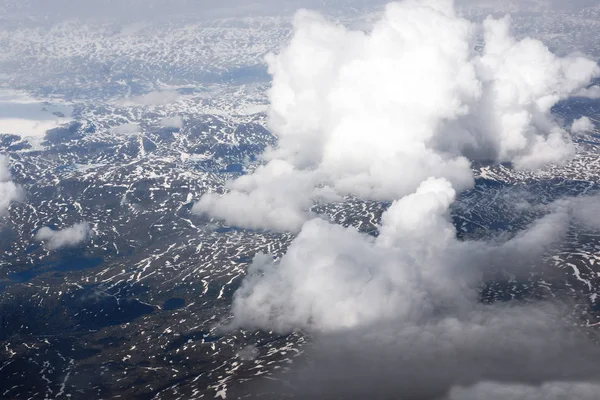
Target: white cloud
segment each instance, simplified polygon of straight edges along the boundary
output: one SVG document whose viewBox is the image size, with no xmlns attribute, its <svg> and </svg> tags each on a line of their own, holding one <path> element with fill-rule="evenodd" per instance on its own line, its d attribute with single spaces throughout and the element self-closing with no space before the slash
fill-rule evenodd
<svg viewBox="0 0 600 400">
<path fill-rule="evenodd" d="M 35 236 L 35 240 L 44 242 L 44 247 L 50 250 L 54 250 L 66 247 L 74 247 L 90 239 L 92 232 L 90 225 L 85 222 L 81 222 L 61 230 L 54 230 L 48 227 L 44 227 L 38 230 Z"/>
<path fill-rule="evenodd" d="M 469 160 L 511 161 L 519 168 L 535 168 L 548 163 L 562 162 L 573 154 L 574 148 L 567 134 L 550 115 L 550 109 L 557 102 L 582 89 L 600 71 L 595 62 L 580 56 L 556 57 L 540 42 L 529 38 L 519 41 L 510 36 L 508 18 L 497 20 L 489 18 L 480 27 L 456 15 L 451 1 L 407 1 L 389 4 L 370 32 L 354 31 L 332 23 L 316 13 L 301 11 L 294 17 L 294 38 L 280 54 L 266 57 L 274 81 L 269 92 L 268 126 L 278 138 L 277 147 L 264 153 L 265 162 L 289 165 L 288 181 L 300 180 L 307 186 L 320 187 L 340 196 L 349 194 L 368 199 L 393 200 L 411 193 L 429 176 L 447 178 L 459 192 L 474 183 Z M 316 195 L 310 190 L 296 190 L 292 204 L 280 198 L 280 179 L 269 173 L 275 166 L 257 170 L 253 177 L 242 177 L 244 184 L 230 183 L 229 192 L 220 198 L 210 194 L 196 205 L 195 211 L 215 216 L 242 227 L 298 230 L 309 217 L 306 211 Z M 477 28 L 483 29 L 486 45 L 480 54 L 473 50 Z M 276 213 L 294 214 L 295 223 L 277 223 Z M 271 205 L 261 210 L 253 200 L 259 198 Z M 250 179 L 257 183 L 250 186 L 246 184 Z"/>
<path fill-rule="evenodd" d="M 518 168 L 536 168 L 545 164 L 563 162 L 575 152 L 567 132 L 551 117 L 551 106 L 585 88 L 600 71 L 595 62 L 577 55 L 556 57 L 540 42 L 529 38 L 519 41 L 509 34 L 510 19 L 487 19 L 480 27 L 456 15 L 451 0 L 406 1 L 388 5 L 381 19 L 367 33 L 332 24 L 316 13 L 300 11 L 295 18 L 293 40 L 279 55 L 266 58 L 273 78 L 268 115 L 269 128 L 278 138 L 278 146 L 264 153 L 265 166 L 226 185 L 226 195 L 205 194 L 194 207 L 195 212 L 204 213 L 242 227 L 300 231 L 279 261 L 269 255 L 257 254 L 233 300 L 231 326 L 281 332 L 308 331 L 318 344 L 307 384 L 291 385 L 300 388 L 300 398 L 329 397 L 380 398 L 441 398 L 458 382 L 466 384 L 497 378 L 548 381 L 560 378 L 555 369 L 560 361 L 571 377 L 584 378 L 595 361 L 588 341 L 557 322 L 562 310 L 550 303 L 482 304 L 481 288 L 499 269 L 517 278 L 527 279 L 531 264 L 538 264 L 565 238 L 571 222 L 580 220 L 574 201 L 559 201 L 543 209 L 547 214 L 510 239 L 500 238 L 493 242 L 459 240 L 448 211 L 457 193 L 473 184 L 470 160 L 510 161 Z M 312 202 L 338 200 L 344 195 L 394 202 L 382 216 L 377 238 L 324 220 L 309 213 Z M 478 28 L 486 43 L 481 52 L 473 51 Z M 317 394 L 302 396 L 304 389 Z"/>
<path fill-rule="evenodd" d="M 141 132 L 141 129 L 138 123 L 126 123 L 113 128 L 113 132 L 117 134 L 121 134 L 128 135 L 137 133 Z"/>
<path fill-rule="evenodd" d="M 535 168 L 548 163 L 563 161 L 573 154 L 574 149 L 564 130 L 558 126 L 550 114 L 551 106 L 586 86 L 593 77 L 599 74 L 600 70 L 594 61 L 577 55 L 560 58 L 551 53 L 540 41 L 528 38 L 517 41 L 509 35 L 509 17 L 498 20 L 487 18 L 483 24 L 485 47 L 482 54 L 473 60 L 483 90 L 481 98 L 471 106 L 471 111 L 462 122 L 467 134 L 461 137 L 447 136 L 452 140 L 458 140 L 465 147 L 472 158 L 477 158 L 491 148 L 491 158 L 500 161 L 510 161 L 522 168 Z"/>
<path fill-rule="evenodd" d="M 473 183 L 468 159 L 511 161 L 522 167 L 559 161 L 570 155 L 573 147 L 549 113 L 553 104 L 582 87 L 598 69 L 593 62 L 577 57 L 557 58 L 538 42 L 528 39 L 519 43 L 508 36 L 508 19 L 485 21 L 484 30 L 488 45 L 481 54 L 470 54 L 471 24 L 455 16 L 449 2 L 408 2 L 392 5 L 371 33 L 351 32 L 312 13 L 301 13 L 296 20 L 296 34 L 289 47 L 269 60 L 273 80 L 269 125 L 279 138 L 279 146 L 265 153 L 266 165 L 226 185 L 227 195 L 206 194 L 193 209 L 244 227 L 300 231 L 280 260 L 258 253 L 233 299 L 230 326 L 281 332 L 308 331 L 319 345 L 312 355 L 329 367 L 308 370 L 308 385 L 294 385 L 304 390 L 316 387 L 316 393 L 353 389 L 372 396 L 366 388 L 397 394 L 380 397 L 440 398 L 456 382 L 476 382 L 485 377 L 511 376 L 545 380 L 557 377 L 552 367 L 560 360 L 574 377 L 588 370 L 588 343 L 555 322 L 560 312 L 551 304 L 481 304 L 481 284 L 500 269 L 526 280 L 529 270 L 565 238 L 571 222 L 586 218 L 577 213 L 591 208 L 574 205 L 581 200 L 560 201 L 544 208 L 547 214 L 511 238 L 492 242 L 459 240 L 448 211 L 458 192 Z M 331 201 L 346 193 L 366 198 L 395 200 L 382 217 L 377 238 L 330 223 L 307 212 L 314 200 Z M 392 371 L 402 377 L 376 387 Z M 582 353 L 585 362 L 574 362 L 563 350 L 571 349 L 575 359 Z M 343 369 L 339 382 L 329 379 Z M 511 361 L 524 367 L 511 370 Z M 429 372 L 436 371 L 434 383 Z"/>
<path fill-rule="evenodd" d="M 23 197 L 22 189 L 12 181 L 12 178 L 8 164 L 8 159 L 6 156 L 0 155 L 0 216 L 6 214 L 11 203 L 15 201 L 20 201 Z"/>
<path fill-rule="evenodd" d="M 590 86 L 592 87 L 582 89 L 575 94 L 578 96 L 593 99 L 600 99 L 600 86 L 594 85 L 596 86 Z"/>
<path fill-rule="evenodd" d="M 594 128 L 594 124 L 592 122 L 588 117 L 584 116 L 574 121 L 573 122 L 571 128 L 571 132 L 576 133 L 583 133 L 591 130 Z"/>
<path fill-rule="evenodd" d="M 420 303 L 427 307 L 427 295 L 419 285 L 432 283 L 418 280 L 418 275 L 432 277 L 440 265 L 439 257 L 453 239 L 454 231 L 446 213 L 456 194 L 447 180 L 427 180 L 415 193 L 395 202 L 384 215 L 380 235 L 376 240 L 351 228 L 345 228 L 317 219 L 307 222 L 279 263 L 274 263 L 269 256 L 258 255 L 249 270 L 249 274 L 234 297 L 233 310 L 237 325 L 288 331 L 298 328 L 325 331 L 354 327 L 388 318 L 410 318 L 411 304 Z M 437 277 L 441 285 L 445 281 L 444 274 Z"/>
<path fill-rule="evenodd" d="M 165 128 L 181 128 L 183 125 L 183 118 L 180 116 L 173 116 L 175 117 L 170 117 L 162 118 L 159 122 L 160 125 Z"/>
<path fill-rule="evenodd" d="M 299 229 L 305 221 L 306 211 L 312 204 L 312 197 L 322 197 L 330 200 L 335 199 L 335 195 L 331 195 L 326 189 L 315 189 L 315 180 L 312 174 L 297 170 L 287 162 L 280 160 L 275 160 L 264 166 L 260 166 L 252 175 L 245 175 L 227 185 L 229 192 L 225 197 L 214 193 L 205 194 L 193 207 L 192 211 L 198 213 L 208 213 L 214 217 L 232 221 L 236 224 L 253 229 L 260 229 L 266 226 L 273 229 L 283 231 L 289 230 L 294 231 Z"/>
<path fill-rule="evenodd" d="M 449 215 L 449 208 L 455 197 L 455 191 L 446 179 L 428 179 L 422 183 L 415 193 L 394 202 L 383 215 L 378 238 L 357 232 L 354 228 L 344 228 L 317 218 L 307 222 L 280 261 L 275 263 L 268 255 L 257 255 L 241 287 L 234 295 L 233 308 L 235 326 L 270 329 L 285 332 L 300 329 L 321 332 L 329 332 L 361 327 L 390 320 L 417 325 L 443 308 L 448 316 L 476 308 L 479 303 L 478 286 L 486 267 L 489 272 L 495 267 L 494 259 L 514 268 L 534 262 L 565 236 L 569 221 L 567 209 L 560 207 L 512 239 L 500 245 L 459 241 Z"/>
</svg>

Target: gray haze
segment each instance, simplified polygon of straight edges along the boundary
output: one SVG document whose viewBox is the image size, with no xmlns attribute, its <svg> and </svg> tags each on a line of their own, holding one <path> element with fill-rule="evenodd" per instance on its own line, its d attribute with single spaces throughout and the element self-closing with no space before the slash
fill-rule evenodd
<svg viewBox="0 0 600 400">
<path fill-rule="evenodd" d="M 340 15 L 350 15 L 370 10 L 380 10 L 388 1 L 380 0 L 227 0 L 221 1 L 199 0 L 38 0 L 1 0 L 0 5 L 0 22 L 3 18 L 35 18 L 37 22 L 73 19 L 108 20 L 126 22 L 155 21 L 159 22 L 174 18 L 197 19 L 231 18 L 235 17 L 281 15 L 291 16 L 298 8 L 307 8 Z M 546 12 L 550 10 L 563 11 L 575 11 L 599 5 L 596 0 L 575 0 L 571 1 L 549 0 L 512 0 L 500 2 L 489 0 L 457 0 L 456 4 L 461 10 L 478 9 L 494 12 Z"/>
</svg>

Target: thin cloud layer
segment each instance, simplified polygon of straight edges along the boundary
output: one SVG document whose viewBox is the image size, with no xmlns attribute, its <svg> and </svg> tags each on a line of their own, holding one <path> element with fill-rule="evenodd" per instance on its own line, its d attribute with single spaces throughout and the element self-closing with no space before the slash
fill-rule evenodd
<svg viewBox="0 0 600 400">
<path fill-rule="evenodd" d="M 452 390 L 447 400 L 479 400 L 484 398 L 488 400 L 565 400 L 569 399 L 586 400 L 592 400 L 597 399 L 600 388 L 600 384 L 596 383 L 586 383 L 558 382 L 546 383 L 540 386 L 511 384 L 505 384 L 490 382 L 478 384 L 470 388 L 457 388 Z"/>
<path fill-rule="evenodd" d="M 469 311 L 452 317 L 441 312 L 419 325 L 398 321 L 316 336 L 304 359 L 297 360 L 292 372 L 275 377 L 287 383 L 283 389 L 272 382 L 264 382 L 251 390 L 258 392 L 275 393 L 271 398 L 370 399 L 452 400 L 487 399 L 564 399 L 585 400 L 589 389 L 596 387 L 598 375 L 594 366 L 600 353 L 596 345 L 581 333 L 560 323 L 561 309 L 550 304 L 534 304 L 515 307 L 507 304 L 497 304 L 492 307 L 481 305 Z M 571 397 L 559 397 L 566 390 L 573 390 Z"/>
<path fill-rule="evenodd" d="M 154 91 L 140 95 L 131 97 L 125 100 L 120 103 L 128 106 L 156 106 L 169 104 L 178 101 L 180 97 L 179 93 L 175 90 L 166 90 L 164 91 Z"/>
<path fill-rule="evenodd" d="M 588 229 L 600 230 L 600 196 L 585 196 L 570 201 L 573 213 L 578 225 L 587 227 Z"/>
<path fill-rule="evenodd" d="M 90 239 L 92 233 L 91 226 L 85 222 L 81 222 L 61 230 L 54 230 L 48 227 L 44 227 L 38 230 L 35 236 L 35 240 L 44 242 L 44 247 L 50 250 L 54 250 L 67 247 L 75 247 L 84 242 Z"/>
<path fill-rule="evenodd" d="M 553 104 L 583 89 L 600 71 L 596 63 L 582 56 L 556 57 L 541 42 L 528 38 L 517 42 L 510 34 L 510 19 L 487 19 L 480 27 L 456 15 L 451 1 L 407 1 L 389 4 L 370 32 L 354 31 L 332 23 L 316 13 L 301 10 L 294 19 L 294 35 L 289 45 L 278 55 L 269 55 L 267 61 L 274 81 L 270 90 L 269 128 L 278 138 L 278 145 L 264 154 L 267 166 L 231 185 L 226 195 L 206 194 L 194 209 L 242 227 L 297 231 L 310 216 L 304 211 L 326 191 L 326 199 L 346 195 L 382 200 L 393 200 L 411 193 L 428 177 L 446 178 L 458 192 L 473 185 L 470 160 L 488 160 L 513 163 L 518 168 L 534 168 L 568 159 L 575 151 L 568 135 L 552 118 L 550 111 Z M 295 204 L 290 204 L 287 190 L 280 190 L 281 176 L 272 170 L 285 170 L 289 181 L 301 181 L 310 188 L 290 196 Z M 484 31 L 485 45 L 480 52 L 474 51 L 477 29 Z M 278 213 L 297 216 L 285 222 L 271 216 Z M 270 205 L 263 213 L 261 203 Z"/>
<path fill-rule="evenodd" d="M 183 118 L 180 116 L 176 116 L 172 117 L 168 117 L 160 119 L 159 122 L 160 126 L 164 127 L 165 128 L 174 128 L 179 129 L 183 127 Z"/>
<path fill-rule="evenodd" d="M 316 8 L 326 11 L 338 12 L 341 8 L 348 12 L 357 12 L 357 9 L 369 9 L 383 5 L 386 0 L 255 0 L 251 1 L 239 0 L 222 0 L 218 2 L 207 0 L 124 0 L 117 2 L 110 0 L 81 1 L 75 0 L 54 0 L 50 3 L 43 0 L 0 0 L 0 12 L 23 18 L 37 16 L 49 21 L 59 21 L 72 19 L 89 20 L 106 20 L 112 22 L 160 22 L 179 19 L 212 20 L 219 18 L 227 18 L 280 15 L 289 16 L 300 7 Z"/>
<path fill-rule="evenodd" d="M 134 134 L 141 132 L 141 129 L 138 123 L 127 123 L 115 127 L 113 130 L 114 133 L 117 134 L 129 135 Z"/>
<path fill-rule="evenodd" d="M 71 19 L 92 20 L 106 20 L 122 22 L 157 22 L 179 18 L 208 19 L 276 15 L 289 15 L 299 8 L 319 9 L 325 12 L 339 13 L 341 9 L 347 13 L 357 13 L 364 10 L 377 10 L 385 4 L 386 0 L 254 0 L 250 2 L 243 0 L 223 0 L 218 2 L 207 0 L 124 0 L 117 3 L 110 0 L 81 1 L 75 0 L 54 0 L 50 2 L 43 0 L 0 0 L 0 11 L 7 15 L 14 15 L 22 17 L 40 16 L 49 21 L 58 21 Z M 567 10 L 574 11 L 598 5 L 596 0 L 507 0 L 500 2 L 492 0 L 457 0 L 456 5 L 462 9 L 477 9 L 492 12 L 542 12 Z"/>
</svg>

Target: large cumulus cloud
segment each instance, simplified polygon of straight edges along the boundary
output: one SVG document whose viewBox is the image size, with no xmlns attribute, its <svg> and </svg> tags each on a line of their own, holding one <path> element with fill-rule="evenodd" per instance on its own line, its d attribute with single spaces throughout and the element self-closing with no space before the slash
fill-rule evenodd
<svg viewBox="0 0 600 400">
<path fill-rule="evenodd" d="M 452 286 L 446 285 L 453 266 L 439 271 L 443 264 L 441 258 L 454 240 L 454 230 L 448 218 L 448 208 L 456 194 L 447 180 L 428 180 L 422 184 L 416 193 L 395 202 L 384 215 L 380 235 L 376 239 L 350 228 L 345 228 L 317 219 L 307 222 L 279 263 L 275 263 L 267 256 L 257 255 L 247 278 L 236 293 L 233 308 L 237 323 L 243 326 L 262 327 L 268 326 L 280 331 L 289 331 L 297 328 L 324 331 L 351 328 L 383 319 L 394 317 L 413 318 L 412 304 L 418 303 L 424 308 L 431 308 L 437 299 L 429 297 L 427 286 L 440 286 L 439 298 L 447 298 L 460 302 L 464 297 L 455 291 L 463 282 L 454 281 Z"/>
<path fill-rule="evenodd" d="M 369 199 L 393 200 L 411 193 L 429 176 L 446 178 L 459 191 L 473 185 L 470 160 L 512 162 L 517 168 L 535 168 L 545 164 L 562 162 L 573 154 L 574 148 L 567 134 L 552 117 L 550 109 L 557 102 L 584 88 L 599 71 L 596 63 L 582 56 L 556 57 L 539 41 L 528 38 L 518 41 L 510 35 L 510 18 L 488 19 L 480 26 L 456 15 L 451 1 L 407 1 L 389 4 L 381 18 L 368 32 L 354 31 L 328 21 L 319 14 L 301 10 L 294 19 L 295 33 L 289 45 L 278 54 L 266 57 L 274 81 L 270 90 L 269 128 L 278 138 L 278 145 L 264 154 L 266 166 L 230 185 L 226 195 L 206 194 L 196 206 L 194 211 L 208 214 L 242 227 L 297 231 L 310 216 L 304 212 L 325 190 L 330 195 L 352 195 Z M 482 31 L 485 43 L 481 50 L 475 50 L 477 34 Z M 291 193 L 286 187 L 297 181 L 304 188 Z M 282 174 L 274 174 L 273 170 L 286 171 L 286 183 L 281 183 Z M 297 217 L 291 218 L 272 218 L 279 212 Z M 270 204 L 263 212 L 261 204 Z"/>
<path fill-rule="evenodd" d="M 225 195 L 205 194 L 193 209 L 242 227 L 299 231 L 283 257 L 257 254 L 233 300 L 231 326 L 280 332 L 303 331 L 311 334 L 315 346 L 308 350 L 307 365 L 296 367 L 291 383 L 292 393 L 301 398 L 369 398 L 450 399 L 516 390 L 528 396 L 553 390 L 552 382 L 592 381 L 598 378 L 592 366 L 600 352 L 582 333 L 563 322 L 566 308 L 557 302 L 520 302 L 483 304 L 481 286 L 501 272 L 526 280 L 534 263 L 544 267 L 544 261 L 563 240 L 572 224 L 588 219 L 587 228 L 596 230 L 599 224 L 588 216 L 596 211 L 597 197 L 558 202 L 538 208 L 544 215 L 513 236 L 491 242 L 459 240 L 448 211 L 458 193 L 473 184 L 471 161 L 511 162 L 515 168 L 534 168 L 568 159 L 575 151 L 568 134 L 551 116 L 552 105 L 584 88 L 600 72 L 596 63 L 580 55 L 557 57 L 536 39 L 515 40 L 510 34 L 510 18 L 487 19 L 479 26 L 458 16 L 450 0 L 408 0 L 388 5 L 381 19 L 367 32 L 349 30 L 307 10 L 296 14 L 293 41 L 279 55 L 266 58 L 274 81 L 270 91 L 269 128 L 278 136 L 278 145 L 263 154 L 265 164 L 251 173 L 227 184 Z M 381 218 L 377 237 L 361 233 L 352 227 L 342 227 L 308 212 L 314 202 L 338 200 L 346 195 L 393 202 Z M 485 43 L 476 51 L 479 32 Z M 497 388 L 484 382 L 501 381 Z"/>
</svg>

